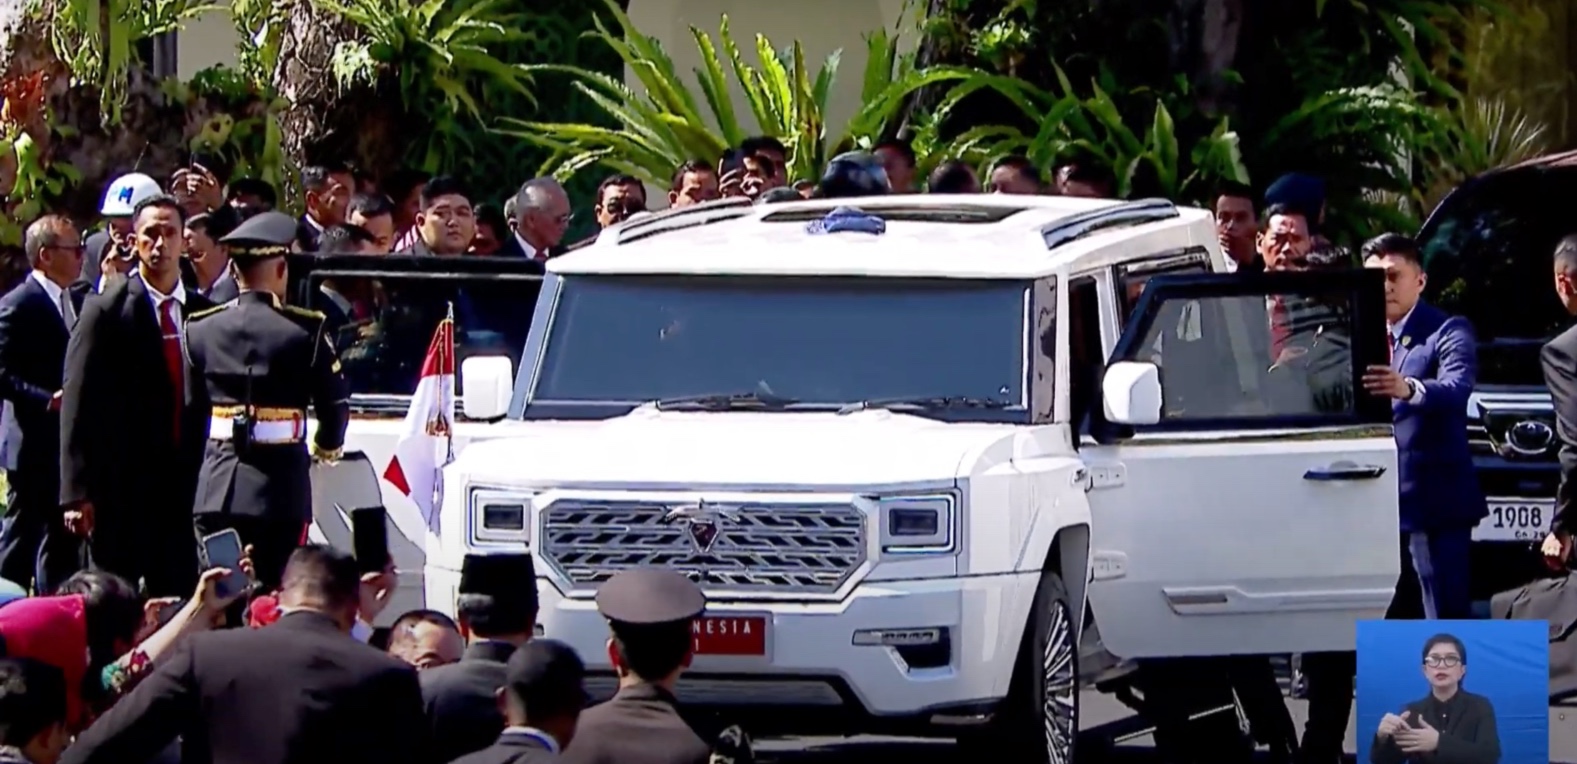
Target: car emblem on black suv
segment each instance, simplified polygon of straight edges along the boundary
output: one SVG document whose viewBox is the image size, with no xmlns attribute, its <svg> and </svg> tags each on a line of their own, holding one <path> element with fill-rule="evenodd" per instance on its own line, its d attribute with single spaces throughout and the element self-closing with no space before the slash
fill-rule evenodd
<svg viewBox="0 0 1577 764">
<path fill-rule="evenodd" d="M 1545 454 L 1554 442 L 1555 436 L 1553 429 L 1546 423 L 1535 420 L 1525 420 L 1513 424 L 1506 432 L 1506 445 L 1509 450 L 1525 456 L 1539 456 Z"/>
</svg>

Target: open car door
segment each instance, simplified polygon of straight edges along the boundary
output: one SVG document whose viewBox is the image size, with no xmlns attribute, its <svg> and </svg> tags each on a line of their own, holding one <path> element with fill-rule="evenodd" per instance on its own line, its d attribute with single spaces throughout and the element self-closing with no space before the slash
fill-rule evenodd
<svg viewBox="0 0 1577 764">
<path fill-rule="evenodd" d="M 1105 647 L 1122 658 L 1354 649 L 1354 621 L 1384 616 L 1399 570 L 1398 485 L 1390 401 L 1366 394 L 1360 380 L 1366 365 L 1388 363 L 1381 273 L 1358 269 L 1335 273 L 1210 274 L 1158 275 L 1149 280 L 1115 347 L 1102 384 L 1103 405 L 1094 412 L 1082 450 L 1089 470 L 1094 579 L 1089 596 Z"/>
</svg>

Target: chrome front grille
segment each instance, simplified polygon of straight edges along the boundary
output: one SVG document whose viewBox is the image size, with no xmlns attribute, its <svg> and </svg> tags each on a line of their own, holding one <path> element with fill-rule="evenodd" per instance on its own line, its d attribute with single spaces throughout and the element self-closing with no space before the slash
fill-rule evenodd
<svg viewBox="0 0 1577 764">
<path fill-rule="evenodd" d="M 707 589 L 762 593 L 830 593 L 836 591 L 866 561 L 866 526 L 864 513 L 851 504 L 756 504 L 746 503 L 673 505 L 657 502 L 562 500 L 547 505 L 541 512 L 540 552 L 573 591 L 588 592 L 621 570 L 656 566 L 681 571 Z"/>
</svg>

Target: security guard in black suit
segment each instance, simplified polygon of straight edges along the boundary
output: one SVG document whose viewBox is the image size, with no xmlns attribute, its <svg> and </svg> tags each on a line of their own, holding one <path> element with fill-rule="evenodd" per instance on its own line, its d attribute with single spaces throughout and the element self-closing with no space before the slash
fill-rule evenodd
<svg viewBox="0 0 1577 764">
<path fill-rule="evenodd" d="M 306 442 L 308 407 L 312 406 L 318 421 L 311 457 L 331 461 L 340 457 L 348 424 L 348 389 L 321 313 L 283 304 L 287 281 L 286 257 L 296 229 L 293 219 L 271 211 L 251 218 L 221 240 L 229 249 L 240 293 L 236 299 L 188 318 L 186 346 L 193 390 L 212 409 L 209 436 L 194 508 L 198 530 L 205 535 L 233 527 L 252 551 L 258 581 L 267 589 L 276 588 L 289 553 L 304 542 L 311 515 L 310 461 Z"/>
<path fill-rule="evenodd" d="M 497 691 L 506 709 L 507 725 L 489 746 L 456 760 L 456 764 L 555 764 L 560 761 L 559 752 L 575 738 L 578 720 L 586 701 L 584 686 L 584 664 L 571 647 L 555 640 L 543 639 L 533 641 L 515 650 L 506 663 L 504 685 Z"/>
<path fill-rule="evenodd" d="M 619 572 L 600 587 L 595 597 L 599 612 L 609 621 L 613 638 L 609 653 L 620 681 L 616 696 L 582 713 L 574 743 L 562 755 L 569 764 L 706 764 L 712 749 L 679 715 L 674 688 L 693 650 L 693 622 L 705 608 L 705 596 L 695 584 L 677 572 L 664 569 L 639 569 Z"/>
<path fill-rule="evenodd" d="M 420 672 L 425 707 L 442 760 L 448 761 L 493 745 L 506 722 L 497 700 L 498 691 L 506 685 L 506 664 L 513 653 L 533 637 L 538 610 L 535 572 L 531 556 L 525 552 L 512 554 L 468 555 L 463 560 L 456 605 L 459 625 L 470 643 L 459 662 Z"/>
</svg>

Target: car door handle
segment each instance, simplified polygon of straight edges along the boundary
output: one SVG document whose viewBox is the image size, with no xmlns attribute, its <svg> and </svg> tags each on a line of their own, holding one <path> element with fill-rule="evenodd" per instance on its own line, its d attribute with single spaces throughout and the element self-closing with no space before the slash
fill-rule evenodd
<svg viewBox="0 0 1577 764">
<path fill-rule="evenodd" d="M 1382 476 L 1386 470 L 1384 466 L 1372 465 L 1363 465 L 1345 461 L 1334 463 L 1325 467 L 1310 469 L 1304 473 L 1304 479 L 1314 481 L 1345 481 L 1368 480 L 1376 479 Z"/>
</svg>

